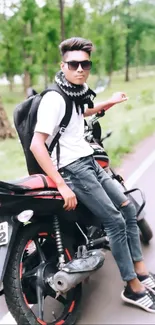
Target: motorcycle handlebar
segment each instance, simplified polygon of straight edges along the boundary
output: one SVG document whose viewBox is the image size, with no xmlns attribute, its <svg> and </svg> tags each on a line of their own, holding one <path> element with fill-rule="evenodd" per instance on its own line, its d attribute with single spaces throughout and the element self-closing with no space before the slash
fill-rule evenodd
<svg viewBox="0 0 155 325">
<path fill-rule="evenodd" d="M 105 115 L 105 111 L 101 111 L 100 113 L 97 113 L 88 118 L 87 122 L 86 120 L 87 128 L 85 132 L 85 137 L 90 137 L 92 136 L 93 124 L 95 124 L 98 120 L 100 118 L 104 116 Z M 101 139 L 101 143 L 102 142 L 107 138 L 111 136 L 112 132 L 111 130 L 107 132 L 105 136 Z"/>
<path fill-rule="evenodd" d="M 99 112 L 91 116 L 87 121 L 87 123 L 89 130 L 92 130 L 93 126 L 93 125 L 97 120 L 105 115 L 105 111 L 101 111 L 99 114 Z"/>
</svg>

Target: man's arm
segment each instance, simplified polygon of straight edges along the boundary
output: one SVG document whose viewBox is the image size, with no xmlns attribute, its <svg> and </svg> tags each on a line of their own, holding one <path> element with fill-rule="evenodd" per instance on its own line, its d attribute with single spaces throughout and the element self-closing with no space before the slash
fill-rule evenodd
<svg viewBox="0 0 155 325">
<path fill-rule="evenodd" d="M 64 208 L 69 211 L 70 210 L 75 209 L 76 205 L 77 205 L 77 201 L 76 197 L 74 193 L 67 185 L 64 181 L 59 172 L 58 172 L 53 164 L 45 145 L 46 138 L 50 135 L 43 133 L 35 132 L 31 143 L 30 149 L 37 161 L 41 167 L 45 172 L 55 183 L 60 193 L 64 199 L 65 203 L 64 204 Z"/>
<path fill-rule="evenodd" d="M 36 132 L 35 132 L 33 137 L 32 140 L 30 148 L 31 151 L 35 157 L 37 161 L 41 167 L 45 172 L 54 182 L 57 186 L 62 185 L 60 184 L 64 183 L 63 179 L 54 166 L 48 152 L 45 145 L 45 142 L 49 135 L 47 134 Z"/>
<path fill-rule="evenodd" d="M 84 116 L 85 117 L 90 116 L 97 113 L 102 111 L 102 110 L 106 111 L 107 110 L 116 104 L 121 103 L 127 100 L 128 99 L 125 93 L 121 92 L 116 92 L 118 93 L 114 93 L 110 99 L 104 102 L 102 102 L 98 104 L 95 105 L 94 108 L 89 108 L 85 111 Z"/>
</svg>

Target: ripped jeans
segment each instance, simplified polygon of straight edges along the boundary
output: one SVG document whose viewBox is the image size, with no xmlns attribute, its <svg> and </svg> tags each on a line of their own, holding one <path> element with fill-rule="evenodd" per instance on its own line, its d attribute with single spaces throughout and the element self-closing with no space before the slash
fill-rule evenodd
<svg viewBox="0 0 155 325">
<path fill-rule="evenodd" d="M 143 261 L 139 233 L 136 217 L 136 210 L 132 202 L 130 202 L 126 205 L 121 207 L 122 203 L 126 202 L 128 199 L 118 188 L 110 177 L 99 165 L 92 156 L 88 156 L 79 159 L 76 161 L 66 166 L 59 171 L 69 187 L 73 190 L 79 200 L 96 216 L 103 225 L 109 239 L 111 251 L 115 259 L 121 274 L 123 281 L 128 281 L 137 277 L 134 268 L 133 262 Z"/>
</svg>

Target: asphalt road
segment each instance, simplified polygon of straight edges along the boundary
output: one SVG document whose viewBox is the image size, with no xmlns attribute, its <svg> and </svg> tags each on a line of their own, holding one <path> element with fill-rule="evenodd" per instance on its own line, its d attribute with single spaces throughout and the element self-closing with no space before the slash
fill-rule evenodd
<svg viewBox="0 0 155 325">
<path fill-rule="evenodd" d="M 120 298 L 120 294 L 123 289 L 124 284 L 121 279 L 115 262 L 110 252 L 107 252 L 104 266 L 90 279 L 89 283 L 84 285 L 83 301 L 81 311 L 81 316 L 78 323 L 82 325 L 87 324 L 149 324 L 155 324 L 155 314 L 150 314 L 138 308 L 124 303 Z M 151 158 L 152 159 L 142 170 L 135 179 L 136 179 L 136 183 L 134 184 L 134 178 L 132 178 L 132 183 L 139 187 L 145 192 L 146 198 L 146 207 L 147 219 L 155 234 L 155 164 L 155 159 Z M 143 250 L 145 261 L 149 270 L 155 273 L 155 235 L 154 237 L 148 246 L 143 246 Z M 7 309 L 4 296 L 0 297 L 0 324 L 16 324 Z M 126 172 L 128 179 L 134 172 L 136 168 L 137 172 L 141 165 L 143 160 L 140 158 L 141 164 L 137 162 L 141 154 L 146 152 L 149 148 L 143 145 L 143 147 L 138 148 L 136 152 L 133 155 L 135 159 L 135 165 L 132 158 L 132 168 L 130 168 L 130 174 Z M 148 156 L 154 150 L 151 141 Z M 125 163 L 122 168 L 122 170 L 126 170 Z M 147 156 L 144 154 L 142 156 L 144 160 Z"/>
</svg>

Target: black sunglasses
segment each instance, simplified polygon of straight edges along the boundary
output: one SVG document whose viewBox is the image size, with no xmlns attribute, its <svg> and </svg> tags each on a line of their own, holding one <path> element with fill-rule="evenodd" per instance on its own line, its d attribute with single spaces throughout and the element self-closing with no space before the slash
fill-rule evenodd
<svg viewBox="0 0 155 325">
<path fill-rule="evenodd" d="M 76 71 L 78 69 L 79 65 L 80 64 L 83 70 L 90 70 L 92 66 L 92 61 L 86 60 L 82 61 L 65 61 L 63 62 L 68 64 L 68 68 L 69 70 L 73 70 Z"/>
</svg>

